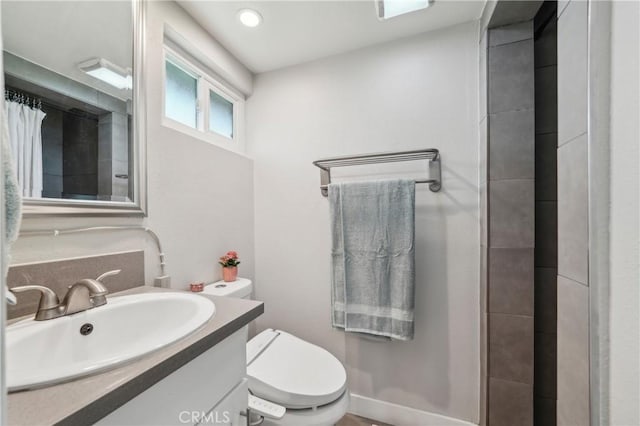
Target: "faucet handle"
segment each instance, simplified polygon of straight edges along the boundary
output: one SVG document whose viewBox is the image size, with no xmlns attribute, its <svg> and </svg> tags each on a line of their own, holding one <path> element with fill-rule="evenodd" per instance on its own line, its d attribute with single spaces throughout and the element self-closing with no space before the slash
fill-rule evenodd
<svg viewBox="0 0 640 426">
<path fill-rule="evenodd" d="M 15 294 L 10 291 L 6 288 L 5 289 L 5 294 L 6 302 L 10 305 L 15 305 L 17 304 L 17 300 Z"/>
<path fill-rule="evenodd" d="M 118 270 L 113 270 L 106 272 L 102 274 L 97 278 L 96 277 L 96 281 L 103 281 L 105 278 L 119 274 L 121 271 L 121 269 L 116 269 Z"/>
<path fill-rule="evenodd" d="M 37 285 L 26 285 L 12 288 L 10 290 L 13 294 L 29 291 L 39 291 L 41 295 L 39 303 L 38 311 L 43 310 L 55 308 L 60 304 L 58 297 L 55 292 L 48 288 L 43 286 Z"/>
</svg>

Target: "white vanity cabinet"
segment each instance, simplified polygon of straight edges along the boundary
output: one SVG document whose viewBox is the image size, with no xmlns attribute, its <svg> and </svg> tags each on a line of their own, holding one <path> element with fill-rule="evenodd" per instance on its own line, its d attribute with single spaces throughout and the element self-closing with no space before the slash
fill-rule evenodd
<svg viewBox="0 0 640 426">
<path fill-rule="evenodd" d="M 143 392 L 100 420 L 95 424 L 116 426 L 129 425 L 221 425 L 238 426 L 246 424 L 246 418 L 239 414 L 246 410 L 248 394 L 246 375 L 246 354 L 247 326 L 245 326 Z"/>
</svg>

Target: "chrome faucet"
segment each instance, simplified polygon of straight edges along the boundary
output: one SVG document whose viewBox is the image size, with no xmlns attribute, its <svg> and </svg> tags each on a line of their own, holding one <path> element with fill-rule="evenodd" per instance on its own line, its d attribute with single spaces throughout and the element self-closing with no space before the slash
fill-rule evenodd
<svg viewBox="0 0 640 426">
<path fill-rule="evenodd" d="M 41 294 L 39 305 L 35 315 L 35 320 L 39 321 L 52 319 L 67 315 L 69 315 L 106 304 L 108 291 L 101 281 L 107 277 L 115 275 L 121 272 L 121 270 L 114 270 L 101 275 L 96 279 L 83 279 L 68 287 L 68 290 L 61 304 L 55 293 L 50 289 L 46 287 L 37 285 L 30 285 L 15 287 L 9 290 L 14 293 L 19 293 L 29 291 L 39 291 Z"/>
</svg>

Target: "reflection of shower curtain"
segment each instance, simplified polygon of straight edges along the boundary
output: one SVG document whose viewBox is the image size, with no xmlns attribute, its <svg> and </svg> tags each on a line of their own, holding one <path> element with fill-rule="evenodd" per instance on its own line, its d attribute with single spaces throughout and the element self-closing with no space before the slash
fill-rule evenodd
<svg viewBox="0 0 640 426">
<path fill-rule="evenodd" d="M 9 129 L 9 137 L 12 153 L 12 159 L 23 196 L 39 198 L 42 196 L 43 182 L 42 141 L 41 124 L 46 115 L 41 109 L 35 109 L 23 104 L 6 100 L 5 105 Z"/>
</svg>

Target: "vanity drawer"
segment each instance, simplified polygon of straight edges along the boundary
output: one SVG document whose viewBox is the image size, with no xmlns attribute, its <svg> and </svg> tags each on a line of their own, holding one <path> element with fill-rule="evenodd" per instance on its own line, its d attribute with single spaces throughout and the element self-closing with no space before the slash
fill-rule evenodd
<svg viewBox="0 0 640 426">
<path fill-rule="evenodd" d="M 126 403 L 95 424 L 102 425 L 119 425 L 128 424 L 157 426 L 166 425 L 192 425 L 197 423 L 202 414 L 211 411 L 211 406 L 216 407 L 226 398 L 230 396 L 230 392 L 242 384 L 246 371 L 246 349 L 247 327 L 245 326 L 210 349 Z M 244 404 L 246 408 L 247 393 L 244 392 Z"/>
</svg>

